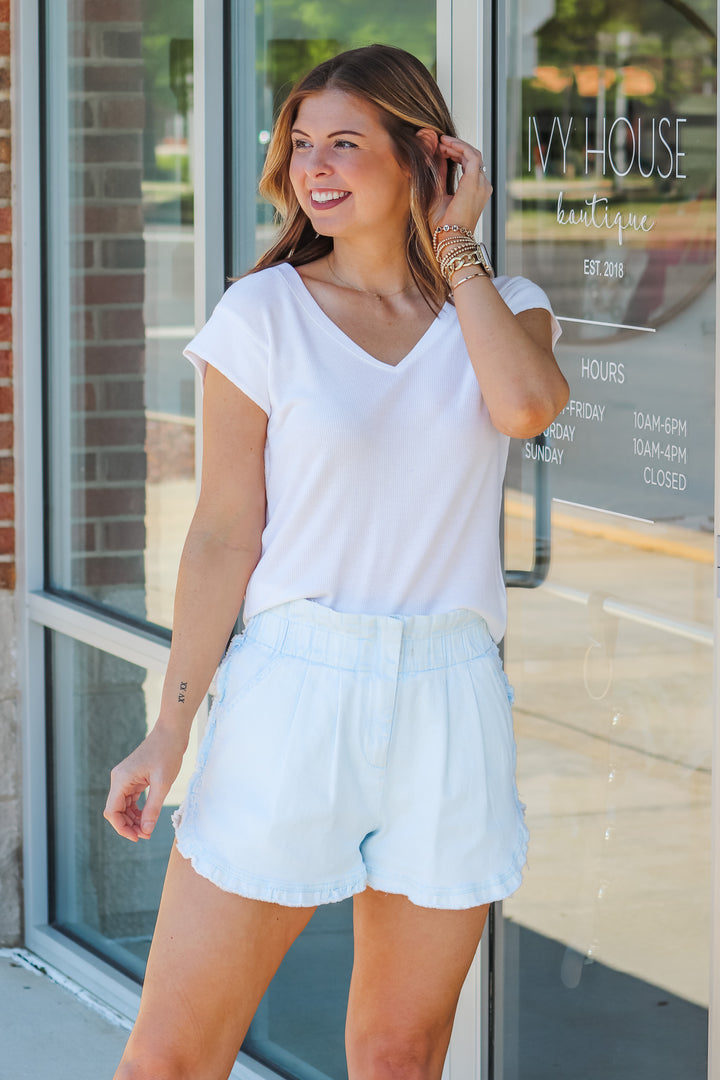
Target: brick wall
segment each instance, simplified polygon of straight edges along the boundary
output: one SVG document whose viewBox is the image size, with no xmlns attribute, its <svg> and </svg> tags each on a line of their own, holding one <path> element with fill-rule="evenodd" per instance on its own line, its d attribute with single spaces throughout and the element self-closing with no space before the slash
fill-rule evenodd
<svg viewBox="0 0 720 1080">
<path fill-rule="evenodd" d="M 147 474 L 145 446 L 146 428 L 144 407 L 145 331 L 143 311 L 145 265 L 142 194 L 144 106 L 142 46 L 142 5 L 139 0 L 72 0 L 69 9 L 70 148 L 72 207 L 71 226 L 75 260 L 71 298 L 73 304 L 71 366 L 74 414 L 71 581 L 61 583 L 97 600 L 116 605 L 140 618 L 144 616 L 145 485 Z"/>
</svg>

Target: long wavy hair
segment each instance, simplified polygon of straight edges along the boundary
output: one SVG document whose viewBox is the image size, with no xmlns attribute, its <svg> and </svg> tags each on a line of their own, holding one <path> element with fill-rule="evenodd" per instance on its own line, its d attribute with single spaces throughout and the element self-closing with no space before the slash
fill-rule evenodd
<svg viewBox="0 0 720 1080">
<path fill-rule="evenodd" d="M 295 85 L 282 107 L 274 127 L 259 188 L 261 195 L 275 207 L 281 230 L 278 240 L 253 267 L 251 273 L 284 262 L 300 267 L 332 252 L 333 238 L 317 234 L 298 202 L 289 178 L 289 166 L 293 148 L 291 134 L 301 102 L 309 96 L 327 89 L 339 90 L 371 102 L 379 111 L 379 117 L 392 139 L 397 160 L 410 174 L 410 210 L 407 234 L 407 260 L 414 281 L 429 304 L 438 310 L 448 298 L 449 288 L 441 274 L 433 250 L 428 214 L 438 192 L 439 174 L 435 161 L 417 132 L 422 128 L 430 128 L 439 134 L 456 135 L 452 118 L 436 82 L 421 62 L 407 51 L 387 45 L 376 44 L 344 52 L 316 66 Z M 446 189 L 450 195 L 455 191 L 456 163 L 448 161 Z"/>
</svg>

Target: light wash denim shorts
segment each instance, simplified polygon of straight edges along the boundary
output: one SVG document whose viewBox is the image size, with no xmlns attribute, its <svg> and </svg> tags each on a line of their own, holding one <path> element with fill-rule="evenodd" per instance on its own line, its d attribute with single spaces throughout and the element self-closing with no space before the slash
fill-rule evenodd
<svg viewBox="0 0 720 1080">
<path fill-rule="evenodd" d="M 515 783 L 515 748 L 509 690 L 496 646 L 483 619 L 469 610 L 422 616 L 381 616 L 339 613 L 312 601 L 298 600 L 265 611 L 251 618 L 245 632 L 232 640 L 218 673 L 217 692 L 187 796 L 174 817 L 178 849 L 200 874 L 228 892 L 291 906 L 312 906 L 341 900 L 367 887 L 406 895 L 414 904 L 433 908 L 462 909 L 505 898 L 519 887 L 527 849 L 527 833 Z"/>
</svg>

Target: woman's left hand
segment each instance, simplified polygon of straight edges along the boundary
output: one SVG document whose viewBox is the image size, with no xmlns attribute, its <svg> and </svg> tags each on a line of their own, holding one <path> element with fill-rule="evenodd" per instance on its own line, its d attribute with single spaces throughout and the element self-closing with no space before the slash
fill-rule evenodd
<svg viewBox="0 0 720 1080">
<path fill-rule="evenodd" d="M 492 193 L 492 187 L 483 169 L 483 159 L 480 151 L 465 141 L 448 135 L 442 135 L 439 140 L 436 153 L 438 159 L 441 190 L 442 191 L 432 208 L 430 226 L 433 230 L 442 224 L 457 224 L 473 231 Z M 454 196 L 445 192 L 448 160 L 456 162 L 461 167 L 461 174 Z"/>
</svg>

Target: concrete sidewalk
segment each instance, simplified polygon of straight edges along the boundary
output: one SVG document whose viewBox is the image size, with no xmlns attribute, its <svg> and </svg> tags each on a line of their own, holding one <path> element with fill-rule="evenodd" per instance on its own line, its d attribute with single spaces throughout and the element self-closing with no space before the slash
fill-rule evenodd
<svg viewBox="0 0 720 1080">
<path fill-rule="evenodd" d="M 0 1080 L 110 1080 L 121 1057 L 131 1023 L 104 1005 L 70 980 L 24 949 L 0 949 L 0 1001 L 3 1005 L 0 1023 Z"/>
</svg>

